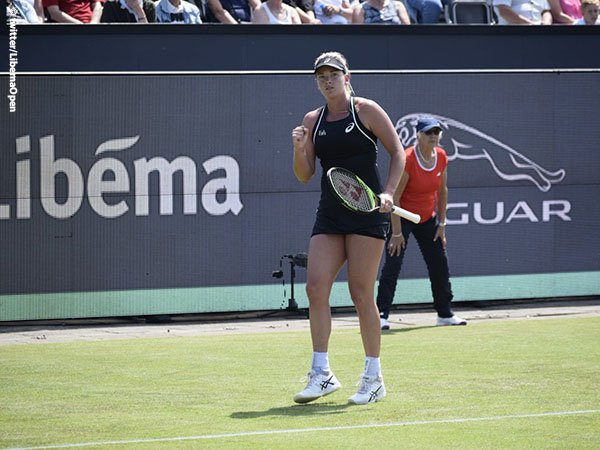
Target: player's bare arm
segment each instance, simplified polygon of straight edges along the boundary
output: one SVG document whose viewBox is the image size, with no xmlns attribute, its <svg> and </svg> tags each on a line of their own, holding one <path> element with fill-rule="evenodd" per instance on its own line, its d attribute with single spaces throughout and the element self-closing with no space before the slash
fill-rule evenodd
<svg viewBox="0 0 600 450">
<path fill-rule="evenodd" d="M 315 158 L 314 145 L 312 141 L 311 135 L 317 119 L 319 110 L 315 110 L 306 114 L 301 125 L 292 129 L 292 141 L 294 150 L 293 163 L 294 173 L 299 181 L 306 183 L 311 179 L 315 172 Z"/>
<path fill-rule="evenodd" d="M 356 105 L 360 119 L 366 127 L 374 133 L 381 142 L 391 157 L 388 175 L 382 194 L 380 195 L 382 208 L 381 212 L 388 212 L 393 202 L 393 196 L 404 170 L 405 162 L 405 155 L 404 150 L 393 125 L 387 113 L 375 102 L 371 100 L 362 98 L 357 98 Z"/>
</svg>

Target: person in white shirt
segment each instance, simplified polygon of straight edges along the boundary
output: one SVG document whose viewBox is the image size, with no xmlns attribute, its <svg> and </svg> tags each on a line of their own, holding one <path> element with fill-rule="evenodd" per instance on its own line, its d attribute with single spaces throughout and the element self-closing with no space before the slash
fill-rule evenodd
<svg viewBox="0 0 600 450">
<path fill-rule="evenodd" d="M 186 1 L 180 0 L 159 0 L 156 4 L 156 22 L 161 23 L 169 23 L 176 24 L 180 23 L 189 24 L 201 24 L 202 22 L 199 9 L 198 7 Z"/>
<path fill-rule="evenodd" d="M 527 25 L 548 25 L 552 24 L 552 20 L 551 9 L 548 0 L 493 0 L 493 4 L 498 18 L 498 25 L 520 24 Z"/>
<path fill-rule="evenodd" d="M 252 17 L 252 23 L 259 24 L 301 24 L 301 19 L 296 9 L 282 2 L 282 0 L 268 0 L 265 2 L 260 4 L 254 11 Z"/>
<path fill-rule="evenodd" d="M 316 0 L 313 8 L 316 19 L 320 21 L 323 24 L 346 24 L 351 23 L 353 8 L 348 0 Z"/>
<path fill-rule="evenodd" d="M 14 17 L 17 23 L 44 23 L 45 21 L 42 0 L 12 0 L 12 2 L 7 3 L 7 13 L 9 18 Z M 11 12 L 16 13 L 16 15 L 11 15 Z"/>
</svg>

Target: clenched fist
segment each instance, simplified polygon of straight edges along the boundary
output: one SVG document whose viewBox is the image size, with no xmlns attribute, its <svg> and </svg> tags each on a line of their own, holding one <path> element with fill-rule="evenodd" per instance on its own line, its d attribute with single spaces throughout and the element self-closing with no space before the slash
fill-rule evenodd
<svg viewBox="0 0 600 450">
<path fill-rule="evenodd" d="M 302 125 L 297 127 L 292 130 L 292 140 L 295 150 L 302 150 L 307 142 L 309 134 L 309 129 Z"/>
</svg>

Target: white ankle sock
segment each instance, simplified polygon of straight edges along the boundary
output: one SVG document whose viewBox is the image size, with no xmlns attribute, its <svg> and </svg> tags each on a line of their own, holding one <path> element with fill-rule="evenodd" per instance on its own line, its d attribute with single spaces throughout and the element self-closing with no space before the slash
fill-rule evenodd
<svg viewBox="0 0 600 450">
<path fill-rule="evenodd" d="M 328 356 L 328 352 L 313 352 L 312 359 L 312 368 L 313 370 L 326 373 L 330 371 Z"/>
<path fill-rule="evenodd" d="M 380 358 L 378 357 L 368 357 L 368 355 L 365 359 L 365 374 L 368 376 L 380 376 L 381 374 L 381 369 Z"/>
</svg>

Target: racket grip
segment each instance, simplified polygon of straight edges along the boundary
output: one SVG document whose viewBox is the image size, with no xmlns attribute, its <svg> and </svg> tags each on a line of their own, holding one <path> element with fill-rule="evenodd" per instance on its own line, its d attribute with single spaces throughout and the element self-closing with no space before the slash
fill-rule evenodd
<svg viewBox="0 0 600 450">
<path fill-rule="evenodd" d="M 391 212 L 396 215 L 397 215 L 414 223 L 418 224 L 420 221 L 420 215 L 411 212 L 397 206 L 392 206 Z"/>
</svg>

